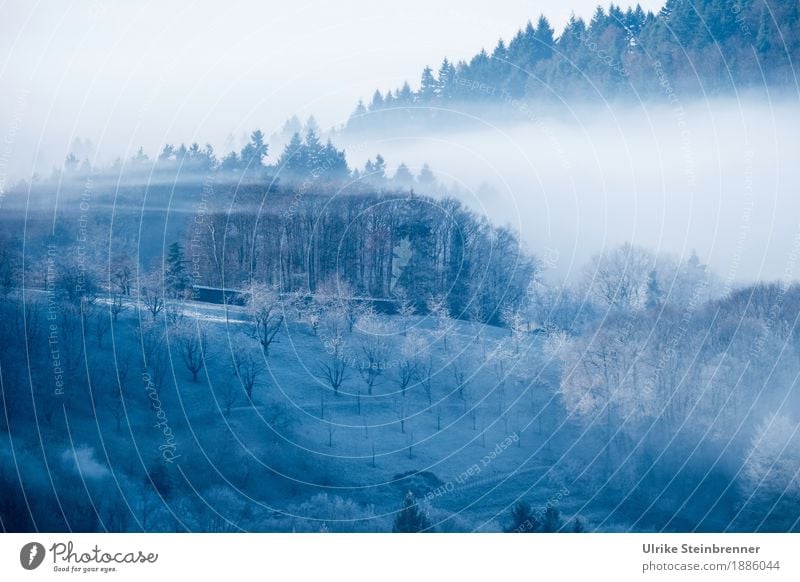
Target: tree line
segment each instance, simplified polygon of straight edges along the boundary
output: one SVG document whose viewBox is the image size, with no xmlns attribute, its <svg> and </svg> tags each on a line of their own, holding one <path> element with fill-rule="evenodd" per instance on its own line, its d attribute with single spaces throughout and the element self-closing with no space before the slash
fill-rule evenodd
<svg viewBox="0 0 800 582">
<path fill-rule="evenodd" d="M 443 191 L 428 163 L 424 164 L 415 175 L 405 163 L 400 163 L 392 172 L 379 152 L 360 169 L 349 166 L 345 150 L 335 146 L 329 137 L 325 142 L 312 115 L 304 126 L 294 118 L 286 122 L 283 132 L 275 137 L 286 142 L 279 154 L 270 162 L 270 149 L 263 132 L 257 128 L 250 134 L 249 140 L 241 149 L 219 156 L 210 144 L 202 146 L 197 142 L 187 145 L 165 144 L 155 157 L 149 156 L 141 146 L 135 154 L 126 160 L 119 158 L 109 165 L 92 165 L 87 156 L 82 159 L 71 151 L 66 157 L 62 168 L 55 168 L 48 180 L 37 177 L 33 181 L 46 185 L 58 182 L 71 188 L 91 183 L 118 183 L 123 187 L 135 184 L 152 189 L 166 186 L 179 194 L 187 186 L 225 183 L 248 184 L 261 184 L 268 188 L 283 185 L 301 185 L 304 189 L 325 188 L 407 190 L 418 187 L 427 193 Z M 73 146 L 80 150 L 80 139 Z M 22 190 L 28 185 L 20 184 Z"/>
<path fill-rule="evenodd" d="M 436 109 L 461 104 L 507 104 L 517 99 L 556 100 L 566 97 L 594 98 L 639 97 L 665 94 L 666 84 L 672 92 L 705 95 L 765 85 L 794 87 L 795 73 L 791 63 L 797 59 L 800 46 L 800 5 L 796 2 L 781 2 L 774 0 L 669 0 L 656 15 L 638 6 L 624 10 L 612 3 L 607 10 L 598 6 L 589 22 L 573 15 L 559 36 L 543 14 L 534 25 L 530 20 L 509 42 L 500 39 L 492 51 L 483 50 L 469 60 L 452 61 L 445 57 L 437 71 L 428 65 L 423 69 L 417 91 L 406 82 L 399 88 L 383 93 L 377 89 L 368 103 L 359 102 L 349 121 L 347 129 L 364 129 L 384 122 L 421 118 L 428 122 L 442 114 Z"/>
<path fill-rule="evenodd" d="M 316 191 L 307 193 L 298 188 L 269 190 L 240 188 L 230 191 L 203 217 L 203 224 L 192 223 L 183 245 L 181 263 L 197 265 L 187 283 L 248 289 L 254 282 L 272 286 L 284 293 L 299 292 L 313 293 L 333 280 L 351 296 L 412 301 L 419 313 L 427 312 L 428 300 L 436 298 L 458 317 L 499 322 L 502 308 L 521 305 L 536 271 L 536 261 L 522 246 L 516 233 L 507 227 L 497 227 L 451 198 L 437 199 L 408 192 L 363 192 L 334 196 Z"/>
</svg>

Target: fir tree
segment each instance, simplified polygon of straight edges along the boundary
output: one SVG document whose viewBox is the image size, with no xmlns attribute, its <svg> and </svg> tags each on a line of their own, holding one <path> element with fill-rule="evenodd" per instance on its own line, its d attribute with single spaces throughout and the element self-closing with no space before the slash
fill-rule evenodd
<svg viewBox="0 0 800 582">
<path fill-rule="evenodd" d="M 167 292 L 173 297 L 179 297 L 183 295 L 188 285 L 188 277 L 186 272 L 185 261 L 182 247 L 178 242 L 174 242 L 168 247 L 168 252 L 165 276 Z"/>
<path fill-rule="evenodd" d="M 432 69 L 428 66 L 426 66 L 423 71 L 421 79 L 420 89 L 418 95 L 421 102 L 426 103 L 431 103 L 435 99 L 437 92 L 438 84 L 433 75 Z"/>
<path fill-rule="evenodd" d="M 454 98 L 456 92 L 456 88 L 455 84 L 456 80 L 456 71 L 454 66 L 445 58 L 443 61 L 438 73 L 438 87 L 437 89 L 439 98 L 444 102 L 446 102 Z"/>
<path fill-rule="evenodd" d="M 303 143 L 299 133 L 294 133 L 289 142 L 285 147 L 277 162 L 277 169 L 280 174 L 288 174 L 290 177 L 294 175 L 299 174 L 303 167 Z"/>
<path fill-rule="evenodd" d="M 543 517 L 541 531 L 545 533 L 554 533 L 560 531 L 562 524 L 559 510 L 553 506 L 548 506 Z"/>
<path fill-rule="evenodd" d="M 660 305 L 662 300 L 661 291 L 658 282 L 657 273 L 655 269 L 650 271 L 648 278 L 646 294 L 646 308 L 651 309 L 655 308 Z"/>
<path fill-rule="evenodd" d="M 383 107 L 384 103 L 384 99 L 379 90 L 376 90 L 373 96 L 372 101 L 369 108 L 370 111 L 375 111 L 379 110 Z"/>
<path fill-rule="evenodd" d="M 420 187 L 430 189 L 435 186 L 436 182 L 435 176 L 426 162 L 422 167 L 418 176 L 417 177 L 417 181 Z"/>
<path fill-rule="evenodd" d="M 403 502 L 403 507 L 396 516 L 392 529 L 393 533 L 416 533 L 428 531 L 431 525 L 425 513 L 420 509 L 412 492 L 409 491 L 406 495 Z"/>
<path fill-rule="evenodd" d="M 267 156 L 268 145 L 264 142 L 264 134 L 259 130 L 255 130 L 250 137 L 250 142 L 242 149 L 240 154 L 241 162 L 245 168 L 252 169 L 258 169 L 262 167 L 264 158 Z"/>
<path fill-rule="evenodd" d="M 400 105 L 410 105 L 413 101 L 413 94 L 409 84 L 405 82 L 396 97 L 396 99 Z"/>
<path fill-rule="evenodd" d="M 398 167 L 394 176 L 393 181 L 396 186 L 402 189 L 412 188 L 414 184 L 414 178 L 407 165 L 402 162 Z"/>
<path fill-rule="evenodd" d="M 519 500 L 511 510 L 511 521 L 504 531 L 508 533 L 532 533 L 538 531 L 540 524 L 530 504 L 523 500 Z"/>
</svg>

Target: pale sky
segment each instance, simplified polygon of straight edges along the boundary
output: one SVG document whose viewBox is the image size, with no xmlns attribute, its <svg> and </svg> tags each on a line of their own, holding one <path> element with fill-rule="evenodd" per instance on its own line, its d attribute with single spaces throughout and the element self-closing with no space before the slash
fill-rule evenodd
<svg viewBox="0 0 800 582">
<path fill-rule="evenodd" d="M 455 60 L 468 58 L 484 47 L 490 50 L 500 36 L 507 40 L 526 22 L 544 12 L 559 33 L 571 12 L 589 18 L 598 0 L 507 0 L 501 3 L 472 0 L 446 3 L 417 0 L 389 3 L 360 0 L 270 2 L 212 1 L 107 2 L 84 0 L 70 2 L 14 0 L 0 4 L 0 137 L 5 136 L 6 152 L 0 162 L 0 177 L 19 172 L 30 174 L 33 157 L 39 155 L 39 170 L 62 158 L 75 137 L 92 139 L 102 158 L 131 154 L 142 144 L 151 154 L 164 142 L 210 141 L 219 151 L 230 134 L 236 138 L 258 126 L 269 135 L 294 113 L 303 118 L 313 113 L 324 127 L 344 122 L 359 97 L 368 99 L 374 89 L 395 87 L 407 79 L 415 86 L 425 63 L 436 67 L 446 55 Z M 657 10 L 662 0 L 641 1 L 643 8 Z"/>
</svg>

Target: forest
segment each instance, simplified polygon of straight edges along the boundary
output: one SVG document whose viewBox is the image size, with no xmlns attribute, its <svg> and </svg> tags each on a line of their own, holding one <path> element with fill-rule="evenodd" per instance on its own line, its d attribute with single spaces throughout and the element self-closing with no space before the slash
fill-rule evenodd
<svg viewBox="0 0 800 582">
<path fill-rule="evenodd" d="M 800 53 L 800 9 L 796 2 L 749 0 L 668 0 L 658 13 L 646 12 L 640 7 L 598 6 L 589 22 L 573 16 L 559 35 L 544 15 L 522 28 L 507 42 L 501 38 L 490 51 L 484 50 L 467 60 L 452 61 L 445 58 L 436 71 L 428 65 L 423 69 L 417 91 L 407 83 L 396 89 L 376 90 L 370 100 L 359 102 L 346 125 L 347 132 L 379 131 L 393 125 L 413 123 L 415 127 L 445 127 L 464 122 L 460 117 L 476 108 L 485 113 L 490 105 L 501 106 L 503 114 L 519 121 L 534 114 L 527 104 L 578 102 L 663 99 L 664 93 L 706 97 L 762 90 L 768 85 L 772 91 L 792 90 L 796 84 L 795 63 Z"/>
</svg>

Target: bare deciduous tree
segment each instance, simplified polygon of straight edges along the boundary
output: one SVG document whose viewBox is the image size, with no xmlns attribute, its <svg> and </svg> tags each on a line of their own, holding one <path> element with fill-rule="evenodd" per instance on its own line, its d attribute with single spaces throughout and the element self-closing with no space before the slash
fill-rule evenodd
<svg viewBox="0 0 800 582">
<path fill-rule="evenodd" d="M 204 328 L 198 327 L 197 329 L 181 333 L 178 336 L 179 345 L 183 362 L 191 374 L 193 382 L 197 382 L 199 372 L 204 368 L 207 349 L 207 333 Z"/>
<path fill-rule="evenodd" d="M 649 276 L 654 264 L 654 258 L 650 252 L 626 242 L 625 244 L 595 256 L 585 270 L 585 282 L 589 292 L 608 308 L 637 309 L 644 306 Z"/>
<path fill-rule="evenodd" d="M 115 420 L 117 433 L 121 430 L 121 420 L 126 416 L 122 391 L 118 389 L 112 392 L 110 402 L 109 400 L 108 406 Z"/>
<path fill-rule="evenodd" d="M 394 294 L 397 300 L 397 312 L 401 319 L 402 329 L 402 335 L 406 335 L 410 318 L 417 312 L 413 301 L 409 297 L 404 287 L 399 286 L 394 289 Z"/>
<path fill-rule="evenodd" d="M 131 294 L 134 278 L 134 272 L 130 258 L 125 253 L 116 257 L 112 263 L 111 272 L 111 281 L 118 289 L 120 294 L 127 296 Z"/>
<path fill-rule="evenodd" d="M 467 397 L 466 390 L 468 386 L 468 377 L 466 361 L 463 355 L 459 355 L 450 362 L 450 369 L 458 391 L 459 397 L 466 402 Z"/>
<path fill-rule="evenodd" d="M 420 366 L 419 355 L 423 348 L 420 338 L 415 335 L 408 335 L 405 340 L 402 346 L 398 365 L 398 371 L 397 382 L 404 397 L 407 389 L 418 376 Z"/>
<path fill-rule="evenodd" d="M 143 358 L 143 366 L 146 368 L 151 366 L 151 361 L 156 353 L 163 350 L 163 332 L 156 323 L 142 323 L 136 330 Z"/>
<path fill-rule="evenodd" d="M 269 356 L 269 349 L 284 324 L 283 308 L 278 291 L 273 287 L 261 284 L 254 284 L 251 288 L 251 295 L 248 303 L 254 322 L 254 336 L 259 342 L 265 355 Z"/>
<path fill-rule="evenodd" d="M 432 404 L 432 392 L 434 364 L 432 356 L 429 356 L 427 360 L 420 366 L 420 382 L 428 400 L 429 408 Z"/>
<path fill-rule="evenodd" d="M 344 345 L 344 341 L 340 334 L 327 341 L 327 349 L 330 355 L 330 361 L 320 363 L 321 377 L 333 390 L 337 396 L 340 388 L 346 378 L 347 365 L 343 355 Z"/>
<path fill-rule="evenodd" d="M 241 387 L 234 382 L 227 381 L 223 383 L 222 392 L 222 399 L 225 410 L 225 414 L 229 415 L 232 407 L 238 399 Z"/>
<path fill-rule="evenodd" d="M 112 316 L 114 322 L 116 322 L 119 316 L 127 307 L 123 301 L 122 296 L 116 294 L 112 297 L 112 301 L 110 305 L 110 309 Z"/>
<path fill-rule="evenodd" d="M 437 327 L 438 337 L 442 340 L 445 351 L 449 351 L 448 341 L 448 337 L 453 325 L 453 321 L 445 298 L 439 295 L 429 297 L 427 301 L 427 308 Z"/>
<path fill-rule="evenodd" d="M 92 330 L 97 342 L 98 349 L 103 347 L 103 339 L 110 329 L 111 323 L 108 314 L 105 310 L 95 310 L 91 318 Z"/>
<path fill-rule="evenodd" d="M 146 309 L 151 315 L 154 320 L 165 307 L 165 301 L 163 287 L 156 279 L 156 277 L 152 276 L 144 279 L 139 289 L 139 296 Z"/>
<path fill-rule="evenodd" d="M 387 353 L 387 347 L 385 343 L 375 338 L 367 338 L 362 348 L 365 358 L 364 365 L 359 366 L 359 372 L 367 385 L 369 395 L 373 395 L 373 389 L 385 369 Z"/>
<path fill-rule="evenodd" d="M 252 401 L 252 394 L 254 386 L 258 379 L 265 370 L 265 366 L 261 355 L 245 349 L 241 354 L 236 354 L 234 357 L 236 374 L 239 379 L 249 401 Z"/>
</svg>

